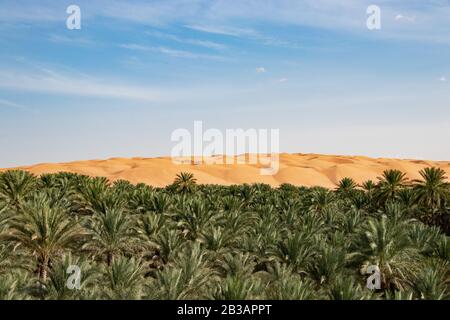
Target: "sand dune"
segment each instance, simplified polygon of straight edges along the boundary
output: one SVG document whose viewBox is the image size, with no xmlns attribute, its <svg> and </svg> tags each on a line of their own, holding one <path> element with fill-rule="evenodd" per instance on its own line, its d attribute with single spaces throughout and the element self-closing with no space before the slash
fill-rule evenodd
<svg viewBox="0 0 450 320">
<path fill-rule="evenodd" d="M 92 176 L 103 176 L 113 181 L 121 179 L 127 180 L 133 183 L 144 183 L 155 186 L 164 186 L 172 182 L 176 174 L 182 171 L 192 172 L 201 184 L 220 184 L 224 185 L 259 182 L 277 186 L 283 183 L 289 183 L 297 185 L 312 186 L 335 187 L 339 180 L 345 177 L 352 177 L 356 182 L 361 183 L 369 179 L 376 181 L 385 169 L 398 169 L 406 173 L 409 179 L 418 179 L 420 170 L 426 167 L 434 166 L 442 168 L 450 178 L 450 161 L 405 160 L 403 159 L 371 158 L 360 156 L 343 156 L 308 154 L 280 154 L 280 167 L 278 173 L 273 176 L 264 176 L 260 174 L 261 165 L 239 164 L 224 165 L 214 164 L 198 164 L 185 159 L 182 164 L 174 164 L 171 158 L 115 158 L 104 160 L 79 161 L 67 163 L 43 164 L 17 168 L 39 175 L 45 173 L 70 172 Z M 0 169 L 1 172 L 7 169 Z"/>
</svg>

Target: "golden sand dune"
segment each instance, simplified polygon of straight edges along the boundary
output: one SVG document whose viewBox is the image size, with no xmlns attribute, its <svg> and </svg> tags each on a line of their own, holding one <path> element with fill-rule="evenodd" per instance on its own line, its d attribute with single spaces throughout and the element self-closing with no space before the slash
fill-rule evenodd
<svg viewBox="0 0 450 320">
<path fill-rule="evenodd" d="M 171 183 L 178 172 L 185 171 L 193 173 L 200 184 L 220 184 L 225 185 L 260 182 L 276 186 L 285 183 L 308 186 L 319 186 L 334 188 L 341 178 L 352 177 L 358 184 L 370 179 L 376 181 L 385 169 L 397 169 L 406 173 L 409 179 L 420 179 L 419 171 L 424 168 L 433 166 L 442 168 L 450 177 L 450 161 L 402 160 L 404 159 L 371 158 L 360 156 L 343 156 L 308 154 L 280 154 L 279 161 L 279 170 L 277 174 L 272 176 L 264 176 L 260 174 L 261 165 L 241 164 L 207 164 L 195 163 L 188 160 L 180 164 L 173 163 L 171 158 L 167 157 L 155 158 L 114 158 L 106 160 L 79 161 L 67 163 L 45 164 L 16 168 L 28 171 L 37 175 L 45 173 L 69 172 L 93 176 L 103 176 L 113 181 L 121 179 L 127 180 L 133 183 L 144 183 L 155 186 L 164 186 Z"/>
</svg>

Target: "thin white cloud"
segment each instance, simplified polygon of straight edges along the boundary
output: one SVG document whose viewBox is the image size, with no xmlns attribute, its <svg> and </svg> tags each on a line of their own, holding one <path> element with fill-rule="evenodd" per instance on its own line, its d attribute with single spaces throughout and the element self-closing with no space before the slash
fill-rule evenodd
<svg viewBox="0 0 450 320">
<path fill-rule="evenodd" d="M 255 31 L 251 29 L 246 29 L 227 26 L 204 25 L 187 25 L 184 27 L 194 30 L 202 32 L 207 33 L 237 37 L 246 36 L 251 36 L 255 35 Z"/>
<path fill-rule="evenodd" d="M 447 78 L 444 76 L 440 77 L 438 80 L 441 82 L 447 82 Z"/>
<path fill-rule="evenodd" d="M 154 31 L 150 31 L 145 33 L 149 35 L 149 36 L 156 37 L 160 39 L 165 39 L 176 42 L 181 43 L 204 47 L 209 49 L 222 50 L 227 48 L 227 46 L 216 42 L 203 40 L 198 39 L 184 38 L 171 34 L 160 32 Z"/>
<path fill-rule="evenodd" d="M 263 67 L 258 67 L 257 69 L 256 67 L 256 72 L 259 73 L 265 73 L 266 71 L 267 70 Z"/>
<path fill-rule="evenodd" d="M 119 99 L 133 101 L 167 103 L 194 101 L 198 103 L 205 101 L 209 103 L 223 100 L 227 97 L 238 94 L 245 94 L 245 90 L 237 90 L 235 85 L 222 85 L 206 87 L 203 85 L 194 85 L 187 87 L 180 88 L 179 86 L 174 87 L 169 85 L 156 86 L 150 85 L 148 86 L 108 79 L 108 80 L 98 76 L 56 71 L 40 67 L 30 68 L 24 71 L 18 70 L 0 70 L 0 88 L 23 93 L 28 92 L 40 94 L 82 97 L 91 97 L 109 99 Z M 22 107 L 12 102 L 4 100 L 0 100 L 0 104 L 10 107 Z"/>
<path fill-rule="evenodd" d="M 227 60 L 226 58 L 218 55 L 212 55 L 192 52 L 190 51 L 179 50 L 160 46 L 161 47 L 155 47 L 136 44 L 130 43 L 132 44 L 122 44 L 119 46 L 125 49 L 142 51 L 153 52 L 164 54 L 173 57 L 178 58 L 201 59 L 215 60 L 219 61 L 223 61 Z"/>
<path fill-rule="evenodd" d="M 288 79 L 286 78 L 281 78 L 275 81 L 278 83 L 284 83 L 288 81 Z"/>
<path fill-rule="evenodd" d="M 0 99 L 0 107 L 9 107 L 18 109 L 25 110 L 29 111 L 29 108 L 20 104 L 7 100 L 3 99 Z"/>
<path fill-rule="evenodd" d="M 192 1 L 180 0 L 130 1 L 100 0 L 95 1 L 78 0 L 77 4 L 82 8 L 89 8 L 83 11 L 83 21 L 100 17 L 123 21 L 146 25 L 166 26 L 171 25 L 185 25 L 194 30 L 216 34 L 238 37 L 251 37 L 254 33 L 253 29 L 260 23 L 311 27 L 330 30 L 356 33 L 361 36 L 372 35 L 365 26 L 367 5 L 373 4 L 373 0 L 267 0 L 253 1 L 231 0 L 196 0 Z M 383 32 L 378 33 L 380 38 L 446 43 L 450 43 L 450 4 L 445 0 L 427 1 L 414 0 L 414 5 L 406 4 L 401 0 L 384 1 L 380 3 L 383 17 L 393 17 L 389 19 L 383 19 Z M 19 0 L 3 4 L 0 13 L 0 21 L 13 22 L 18 24 L 46 22 L 59 23 L 67 18 L 67 14 L 54 1 L 42 0 L 37 4 Z M 278 35 L 270 42 L 286 40 Z M 398 22 L 414 19 L 414 23 L 408 23 L 406 28 L 404 23 Z"/>
<path fill-rule="evenodd" d="M 395 20 L 398 21 L 414 22 L 416 19 L 416 17 L 414 16 L 407 16 L 400 14 L 399 14 L 395 16 Z"/>
<path fill-rule="evenodd" d="M 76 37 L 76 38 L 69 37 L 61 35 L 57 35 L 53 34 L 49 36 L 49 41 L 56 43 L 75 45 L 89 46 L 91 45 L 98 44 L 98 42 L 85 38 Z"/>
<path fill-rule="evenodd" d="M 68 75 L 62 75 L 52 71 L 48 73 L 43 72 L 39 73 L 31 73 L 0 71 L 0 87 L 20 91 L 20 92 L 27 91 L 42 93 L 58 94 L 82 96 L 100 97 L 109 98 L 118 98 L 131 100 L 154 101 L 159 101 L 164 100 L 164 94 L 158 90 L 150 88 L 144 87 L 133 86 L 115 83 L 105 82 L 99 79 L 76 77 Z"/>
</svg>

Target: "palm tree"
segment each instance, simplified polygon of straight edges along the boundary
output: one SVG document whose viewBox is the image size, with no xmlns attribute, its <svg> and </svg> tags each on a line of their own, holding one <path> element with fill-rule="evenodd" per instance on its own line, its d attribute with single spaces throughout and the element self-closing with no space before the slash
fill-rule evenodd
<svg viewBox="0 0 450 320">
<path fill-rule="evenodd" d="M 31 174 L 27 172 L 23 171 L 15 170 L 11 170 L 0 174 L 0 198 L 4 198 L 12 207 L 18 209 L 21 203 L 32 193 L 37 182 L 36 178 Z"/>
<path fill-rule="evenodd" d="M 167 268 L 162 271 L 157 272 L 155 277 L 146 288 L 145 292 L 145 296 L 147 299 L 164 300 L 177 300 L 186 299 L 189 295 L 188 289 L 182 279 L 182 270 L 177 268 Z"/>
<path fill-rule="evenodd" d="M 163 262 L 166 263 L 171 260 L 177 251 L 183 247 L 186 243 L 184 238 L 177 231 L 172 229 L 165 228 L 155 236 L 155 244 L 156 242 L 158 252 L 157 257 L 162 259 Z"/>
<path fill-rule="evenodd" d="M 417 195 L 417 199 L 420 204 L 429 208 L 434 211 L 441 207 L 441 206 L 449 195 L 450 188 L 450 184 L 446 181 L 447 179 L 446 174 L 444 170 L 440 168 L 426 168 L 418 173 L 422 176 L 422 180 L 414 180 L 415 184 L 414 189 Z"/>
<path fill-rule="evenodd" d="M 390 169 L 383 172 L 382 176 L 378 178 L 379 182 L 377 188 L 377 196 L 379 203 L 385 204 L 387 200 L 393 200 L 397 197 L 398 193 L 405 185 L 407 181 L 406 174 L 394 169 Z"/>
<path fill-rule="evenodd" d="M 76 257 L 70 254 L 66 254 L 53 264 L 49 274 L 48 288 L 46 293 L 47 298 L 60 300 L 69 299 L 81 298 L 85 296 L 89 296 L 88 290 L 92 290 L 94 286 L 94 282 L 97 275 L 97 270 L 88 261 L 83 258 Z M 76 270 L 71 270 L 71 266 L 79 267 L 80 273 L 75 275 Z M 75 278 L 73 279 L 73 283 L 71 281 L 71 276 L 80 276 L 79 281 Z M 72 288 L 67 284 L 72 284 Z"/>
<path fill-rule="evenodd" d="M 353 253 L 353 257 L 362 264 L 361 270 L 363 274 L 367 274 L 366 270 L 370 265 L 374 265 L 378 267 L 380 271 L 382 289 L 403 289 L 411 282 L 413 274 L 417 271 L 419 254 L 417 248 L 413 247 L 408 236 L 408 229 L 406 224 L 396 223 L 394 219 L 388 219 L 387 215 L 383 215 L 378 219 L 371 219 L 368 224 L 360 235 L 359 241 L 356 242 L 357 250 Z"/>
<path fill-rule="evenodd" d="M 24 290 L 24 282 L 30 279 L 22 279 L 20 274 L 15 273 L 11 273 L 1 276 L 0 277 L 0 301 L 7 300 L 26 300 L 32 298 L 26 294 L 26 290 Z"/>
<path fill-rule="evenodd" d="M 104 298 L 116 300 L 133 300 L 140 299 L 143 295 L 143 291 L 145 283 L 143 278 L 144 272 L 144 268 L 140 259 L 120 257 L 114 260 L 104 273 L 104 278 L 106 282 L 106 287 L 103 291 Z"/>
<path fill-rule="evenodd" d="M 32 256 L 36 258 L 37 262 L 37 270 L 39 278 L 45 283 L 47 279 L 47 274 L 50 262 L 57 256 L 62 254 L 65 249 L 69 248 L 82 238 L 84 233 L 79 225 L 75 220 L 71 219 L 66 211 L 59 207 L 51 207 L 48 200 L 44 197 L 38 197 L 29 202 L 23 204 L 19 214 L 10 220 L 10 227 L 8 231 L 3 233 L 1 238 L 26 248 Z"/>
<path fill-rule="evenodd" d="M 297 274 L 291 274 L 288 276 L 284 277 L 267 287 L 266 295 L 267 299 L 272 300 L 310 300 L 315 299 L 315 295 L 316 295 L 313 284 L 310 281 L 304 280 Z"/>
<path fill-rule="evenodd" d="M 367 203 L 371 209 L 373 208 L 375 204 L 373 202 L 376 191 L 377 185 L 371 180 L 366 180 L 361 186 L 361 187 L 364 191 L 367 198 Z"/>
<path fill-rule="evenodd" d="M 175 220 L 179 221 L 179 226 L 183 227 L 184 231 L 182 231 L 192 239 L 197 239 L 202 230 L 212 223 L 215 216 L 215 212 L 207 205 L 203 201 L 199 200 L 195 200 L 193 201 L 188 201 L 182 204 L 181 208 L 177 210 L 176 214 L 174 216 Z"/>
<path fill-rule="evenodd" d="M 338 186 L 336 190 L 337 193 L 342 195 L 345 196 L 349 196 L 356 190 L 357 186 L 356 182 L 351 178 L 347 177 L 346 177 L 339 181 Z"/>
<path fill-rule="evenodd" d="M 429 263 L 416 274 L 413 286 L 418 295 L 421 299 L 430 300 L 440 300 L 447 299 L 450 295 L 448 287 L 448 281 L 449 265 L 448 261 L 444 262 L 445 263 L 435 262 Z"/>
<path fill-rule="evenodd" d="M 255 277 L 247 278 L 249 277 L 244 278 L 239 276 L 231 276 L 220 282 L 216 287 L 211 290 L 209 297 L 216 300 L 247 300 L 258 299 L 264 288 L 262 286 L 260 279 Z"/>
<path fill-rule="evenodd" d="M 178 174 L 177 174 L 175 179 L 173 183 L 173 187 L 174 186 L 176 191 L 180 193 L 192 193 L 194 190 L 196 185 L 196 181 L 197 181 L 192 173 L 186 172 L 182 172 Z"/>
<path fill-rule="evenodd" d="M 419 172 L 423 180 L 415 180 L 414 190 L 417 198 L 417 203 L 423 207 L 427 212 L 424 220 L 428 222 L 440 225 L 445 229 L 444 213 L 443 212 L 439 212 L 449 198 L 450 192 L 450 183 L 448 183 L 445 171 L 440 168 L 426 168 Z"/>
<path fill-rule="evenodd" d="M 270 255 L 282 263 L 286 263 L 291 266 L 297 272 L 306 272 L 310 266 L 313 260 L 315 254 L 313 249 L 313 243 L 310 235 L 304 232 L 297 232 L 296 234 L 290 235 L 284 240 L 280 240 L 273 249 L 270 250 Z"/>
<path fill-rule="evenodd" d="M 249 277 L 254 273 L 256 265 L 256 261 L 254 256 L 248 253 L 237 252 L 237 253 L 228 252 L 219 259 L 215 260 L 215 267 L 216 269 L 222 277 L 232 276 L 236 276 Z"/>
<path fill-rule="evenodd" d="M 361 186 L 365 192 L 370 193 L 374 191 L 376 187 L 376 185 L 372 180 L 368 180 L 364 182 L 363 183 Z"/>
<path fill-rule="evenodd" d="M 318 188 L 313 189 L 312 193 L 310 210 L 312 210 L 318 213 L 321 213 L 327 208 L 334 205 L 336 197 L 334 193 L 324 188 L 316 187 Z"/>
<path fill-rule="evenodd" d="M 310 188 L 287 185 L 277 188 L 262 184 L 226 186 L 196 185 L 194 179 L 179 176 L 178 183 L 164 188 L 160 188 L 120 181 L 111 185 L 108 180 L 64 173 L 33 178 L 25 173 L 0 174 L 0 299 L 308 299 L 449 299 L 448 279 L 450 244 L 441 220 L 448 214 L 450 201 L 445 176 L 437 169 L 422 170 L 422 179 L 409 187 L 403 174 L 397 170 L 386 171 L 377 186 L 367 181 L 359 191 L 350 179 L 343 179 L 337 191 L 316 187 Z M 75 265 L 81 268 L 81 290 L 68 290 L 69 265 Z M 379 268 L 382 282 L 380 290 L 370 291 L 364 287 L 374 265 Z M 417 219 L 419 213 L 434 219 Z"/>
<path fill-rule="evenodd" d="M 329 287 L 328 292 L 328 297 L 332 300 L 361 300 L 370 298 L 371 294 L 363 289 L 360 284 L 356 283 L 353 278 L 349 277 L 342 277 L 342 274 L 338 274 L 337 277 Z"/>
<path fill-rule="evenodd" d="M 328 246 L 320 247 L 318 258 L 314 259 L 314 265 L 310 268 L 310 272 L 314 278 L 319 284 L 328 283 L 334 279 L 335 277 L 339 277 L 343 270 L 345 266 L 346 259 L 345 258 L 345 253 L 342 249 Z"/>
<path fill-rule="evenodd" d="M 132 219 L 127 215 L 123 208 L 113 208 L 111 209 L 105 208 L 106 213 L 97 213 L 93 215 L 86 227 L 91 238 L 90 241 L 85 244 L 83 248 L 97 255 L 105 256 L 107 265 L 111 266 L 115 256 L 129 252 L 136 248 L 136 233 Z"/>
</svg>

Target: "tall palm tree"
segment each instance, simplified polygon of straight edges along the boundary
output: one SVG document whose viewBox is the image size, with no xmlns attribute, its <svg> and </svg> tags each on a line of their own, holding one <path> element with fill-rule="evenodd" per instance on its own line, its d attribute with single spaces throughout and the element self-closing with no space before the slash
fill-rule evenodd
<svg viewBox="0 0 450 320">
<path fill-rule="evenodd" d="M 359 239 L 355 244 L 358 247 L 352 256 L 363 265 L 361 269 L 364 275 L 368 266 L 374 265 L 379 267 L 382 285 L 382 289 L 404 289 L 406 285 L 410 283 L 413 274 L 417 271 L 419 254 L 417 248 L 413 247 L 408 236 L 408 229 L 406 224 L 397 223 L 392 219 L 388 219 L 387 215 L 383 215 L 378 219 L 371 219 L 362 232 Z"/>
<path fill-rule="evenodd" d="M 184 233 L 188 235 L 191 239 L 196 239 L 204 228 L 211 224 L 215 216 L 215 212 L 207 205 L 203 201 L 199 200 L 194 200 L 183 203 L 180 209 L 176 212 L 175 216 L 175 220 L 179 221 L 179 226 L 183 227 Z"/>
<path fill-rule="evenodd" d="M 173 187 L 174 186 L 176 191 L 180 193 L 192 193 L 194 190 L 196 185 L 196 181 L 197 181 L 192 173 L 186 172 L 182 172 L 178 174 L 177 174 L 175 179 L 173 183 Z"/>
<path fill-rule="evenodd" d="M 424 217 L 427 222 L 439 224 L 445 229 L 445 221 L 442 220 L 444 213 L 438 211 L 442 208 L 448 200 L 450 195 L 450 183 L 448 183 L 445 171 L 440 168 L 426 168 L 419 172 L 423 180 L 415 180 L 414 190 L 417 198 L 417 203 L 427 210 L 427 215 Z"/>
<path fill-rule="evenodd" d="M 70 254 L 66 254 L 52 264 L 52 267 L 49 274 L 48 288 L 46 294 L 47 298 L 60 300 L 69 299 L 82 298 L 89 295 L 88 289 L 90 292 L 95 284 L 94 282 L 96 278 L 98 270 L 92 266 L 90 262 L 83 258 L 76 257 Z M 72 284 L 70 277 L 73 276 L 79 276 L 72 273 L 70 266 L 75 266 L 80 269 L 80 278 L 78 284 L 75 278 Z M 73 287 L 69 287 L 69 283 L 75 286 Z M 77 283 L 80 287 L 76 287 Z"/>
<path fill-rule="evenodd" d="M 0 174 L 0 198 L 4 198 L 11 206 L 17 209 L 24 200 L 32 193 L 37 182 L 36 178 L 31 174 L 27 172 L 23 171 L 15 170 L 11 170 Z"/>
<path fill-rule="evenodd" d="M 104 271 L 104 278 L 107 286 L 102 290 L 104 298 L 116 300 L 134 300 L 142 298 L 145 281 L 143 278 L 144 272 L 144 268 L 140 259 L 120 257 L 114 260 L 110 266 Z"/>
<path fill-rule="evenodd" d="M 50 206 L 48 200 L 44 197 L 38 197 L 24 204 L 18 215 L 13 218 L 10 222 L 10 227 L 8 231 L 3 233 L 1 238 L 26 248 L 29 252 L 37 261 L 37 268 L 39 279 L 46 283 L 49 265 L 52 259 L 61 254 L 73 245 L 84 236 L 83 230 L 76 221 L 70 218 L 68 214 L 63 208 Z"/>
<path fill-rule="evenodd" d="M 310 209 L 318 213 L 323 213 L 324 210 L 329 207 L 334 205 L 336 197 L 334 193 L 324 188 L 318 187 L 314 189 L 313 189 L 312 193 Z"/>
<path fill-rule="evenodd" d="M 344 178 L 340 180 L 336 189 L 336 192 L 344 196 L 348 196 L 350 195 L 356 190 L 357 186 L 356 182 L 351 178 L 347 177 Z"/>
<path fill-rule="evenodd" d="M 271 256 L 283 263 L 286 263 L 292 267 L 296 272 L 305 273 L 309 268 L 313 260 L 315 253 L 313 249 L 313 243 L 310 235 L 304 232 L 298 232 L 295 234 L 290 235 L 284 240 L 279 240 L 275 247 L 269 251 Z"/>
<path fill-rule="evenodd" d="M 93 215 L 86 227 L 90 236 L 90 241 L 85 244 L 83 248 L 97 255 L 104 256 L 109 267 L 112 263 L 115 256 L 132 251 L 137 248 L 136 243 L 137 236 L 132 219 L 127 214 L 123 208 L 106 208 L 104 213 L 98 212 Z"/>
<path fill-rule="evenodd" d="M 376 187 L 376 185 L 372 180 L 368 180 L 364 182 L 363 182 L 361 186 L 365 192 L 370 193 L 374 191 Z"/>
<path fill-rule="evenodd" d="M 450 183 L 447 182 L 446 174 L 444 170 L 440 168 L 432 167 L 434 168 L 425 168 L 418 173 L 422 176 L 422 180 L 415 180 L 414 190 L 416 193 L 419 204 L 428 207 L 434 211 L 441 207 L 441 206 L 448 196 L 450 191 Z"/>
<path fill-rule="evenodd" d="M 315 279 L 319 284 L 328 283 L 334 279 L 339 276 L 344 268 L 346 260 L 345 257 L 345 253 L 343 249 L 328 246 L 324 246 L 320 248 L 318 257 L 315 259 L 314 264 L 310 269 L 310 272 Z"/>
<path fill-rule="evenodd" d="M 394 169 L 390 169 L 383 172 L 382 176 L 378 178 L 379 180 L 377 194 L 379 202 L 383 204 L 390 200 L 394 200 L 397 196 L 398 192 L 403 188 L 407 182 L 406 174 Z"/>
</svg>

